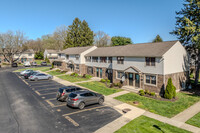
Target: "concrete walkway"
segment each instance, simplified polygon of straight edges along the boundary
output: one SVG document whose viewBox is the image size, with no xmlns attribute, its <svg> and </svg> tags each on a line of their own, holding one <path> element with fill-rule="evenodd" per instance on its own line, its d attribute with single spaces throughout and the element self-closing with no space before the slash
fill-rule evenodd
<svg viewBox="0 0 200 133">
<path fill-rule="evenodd" d="M 193 105 L 187 109 L 177 115 L 172 118 L 173 120 L 182 121 L 180 122 L 185 122 L 189 119 L 195 115 L 200 112 L 200 102 L 197 102 L 197 103 Z"/>
<path fill-rule="evenodd" d="M 171 125 L 185 130 L 195 133 L 200 133 L 200 128 L 190 125 L 180 121 L 174 120 L 171 118 L 172 119 L 165 117 L 161 116 L 147 111 L 142 115 L 145 115 L 146 116 L 157 120 Z"/>
<path fill-rule="evenodd" d="M 129 93 L 129 91 L 121 91 L 110 95 L 108 96 L 112 98 L 122 95 Z"/>
</svg>

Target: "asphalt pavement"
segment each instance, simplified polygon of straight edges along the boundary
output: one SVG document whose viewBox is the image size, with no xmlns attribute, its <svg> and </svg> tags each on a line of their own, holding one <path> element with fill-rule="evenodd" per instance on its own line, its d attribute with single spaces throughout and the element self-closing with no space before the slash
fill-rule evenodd
<svg viewBox="0 0 200 133">
<path fill-rule="evenodd" d="M 79 133 L 88 133 L 93 132 L 104 126 L 109 123 L 121 116 L 122 115 L 112 108 L 107 106 L 102 106 L 97 104 L 88 106 L 83 110 L 76 109 L 67 107 L 65 102 L 58 102 L 55 98 L 56 90 L 63 85 L 51 80 L 49 81 L 39 81 L 37 82 L 25 80 L 16 73 L 11 72 L 14 69 L 0 69 L 0 128 L 1 126 L 0 132 L 3 133 L 62 133 L 66 132 Z"/>
</svg>

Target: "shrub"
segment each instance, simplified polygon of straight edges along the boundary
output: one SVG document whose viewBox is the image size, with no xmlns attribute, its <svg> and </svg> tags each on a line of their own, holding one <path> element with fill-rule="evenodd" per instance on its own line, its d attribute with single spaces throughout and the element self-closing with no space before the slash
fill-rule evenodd
<svg viewBox="0 0 200 133">
<path fill-rule="evenodd" d="M 108 79 L 106 79 L 106 83 L 109 84 L 110 84 L 110 80 Z"/>
<path fill-rule="evenodd" d="M 93 77 L 91 75 L 87 75 L 86 73 L 85 78 L 90 79 Z"/>
<path fill-rule="evenodd" d="M 61 72 L 61 70 L 57 69 L 56 72 Z"/>
<path fill-rule="evenodd" d="M 150 92 L 151 97 L 152 96 L 155 96 L 155 92 Z"/>
<path fill-rule="evenodd" d="M 149 90 L 146 89 L 144 92 L 146 94 L 150 94 Z"/>
<path fill-rule="evenodd" d="M 144 92 L 144 90 L 142 89 L 138 91 L 140 92 L 138 93 Z"/>
<path fill-rule="evenodd" d="M 145 94 L 144 91 L 140 92 L 141 97 L 142 96 L 146 95 Z"/>
<path fill-rule="evenodd" d="M 172 82 L 172 79 L 170 78 L 168 79 L 167 88 L 166 86 L 164 97 L 168 99 L 170 99 L 175 98 L 176 94 L 176 89 Z"/>
<path fill-rule="evenodd" d="M 52 67 L 50 68 L 54 68 L 54 64 L 52 62 Z"/>
<path fill-rule="evenodd" d="M 101 79 L 100 82 L 105 83 L 107 81 L 105 79 Z"/>
<path fill-rule="evenodd" d="M 50 63 L 49 59 L 46 57 L 45 60 L 47 63 Z"/>
<path fill-rule="evenodd" d="M 75 74 L 76 73 L 71 73 L 70 76 L 74 76 Z"/>
<path fill-rule="evenodd" d="M 120 82 L 118 86 L 119 88 L 123 88 L 121 87 L 123 86 Z"/>
</svg>

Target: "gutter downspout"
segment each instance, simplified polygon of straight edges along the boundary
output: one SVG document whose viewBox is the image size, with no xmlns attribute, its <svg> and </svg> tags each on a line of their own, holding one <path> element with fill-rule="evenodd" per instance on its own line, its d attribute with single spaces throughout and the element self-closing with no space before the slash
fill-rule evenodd
<svg viewBox="0 0 200 133">
<path fill-rule="evenodd" d="M 163 60 L 163 78 L 164 76 L 163 81 L 163 86 L 164 84 L 163 89 L 165 92 L 165 78 L 164 67 L 165 63 L 164 65 L 164 58 L 162 56 Z"/>
</svg>

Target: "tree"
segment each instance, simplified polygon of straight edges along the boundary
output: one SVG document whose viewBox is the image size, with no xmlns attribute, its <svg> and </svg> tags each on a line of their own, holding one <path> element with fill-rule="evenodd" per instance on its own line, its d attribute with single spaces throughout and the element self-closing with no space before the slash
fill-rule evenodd
<svg viewBox="0 0 200 133">
<path fill-rule="evenodd" d="M 84 19 L 82 23 L 81 20 L 78 19 L 80 18 L 75 18 L 71 26 L 70 24 L 68 27 L 67 35 L 65 43 L 65 48 L 69 47 L 84 46 L 89 46 L 93 44 L 94 38 L 93 32 L 89 27 L 86 21 Z"/>
<path fill-rule="evenodd" d="M 176 89 L 172 82 L 172 79 L 170 78 L 168 79 L 167 88 L 166 86 L 164 97 L 168 99 L 171 99 L 176 97 Z"/>
<path fill-rule="evenodd" d="M 98 46 L 99 47 L 106 46 L 110 45 L 111 41 L 111 37 L 109 35 L 102 31 L 99 31 L 95 33 L 94 41 L 94 45 Z"/>
<path fill-rule="evenodd" d="M 11 31 L 8 31 L 8 32 L 0 34 L 0 50 L 2 53 L 5 59 L 6 60 L 11 64 L 19 59 L 19 58 L 24 51 L 27 50 L 27 46 L 25 46 L 25 43 L 27 39 L 26 38 L 24 35 L 24 33 L 20 31 L 16 31 L 15 33 Z M 18 55 L 18 57 L 14 59 L 14 55 Z"/>
<path fill-rule="evenodd" d="M 163 42 L 162 38 L 158 35 L 157 35 L 155 39 L 152 41 L 153 43 L 156 42 Z"/>
<path fill-rule="evenodd" d="M 196 60 L 195 63 L 195 85 L 199 84 L 198 83 L 199 76 L 200 62 L 200 25 L 199 27 L 200 21 L 200 1 L 198 0 L 185 0 L 184 7 L 184 8 L 177 12 L 176 11 L 177 18 L 176 16 L 176 21 L 175 30 L 171 32 L 170 33 L 177 36 L 181 43 L 186 46 L 189 46 L 191 51 L 191 48 L 193 49 L 192 51 L 198 51 L 193 53 L 195 53 L 197 58 L 194 60 Z"/>
<path fill-rule="evenodd" d="M 117 36 L 115 36 L 111 38 L 112 44 L 112 46 L 124 45 L 131 44 L 132 43 L 131 38 L 123 37 Z"/>
<path fill-rule="evenodd" d="M 35 59 L 41 59 L 39 60 L 44 59 L 43 52 L 41 51 L 37 52 L 35 54 Z"/>
</svg>

